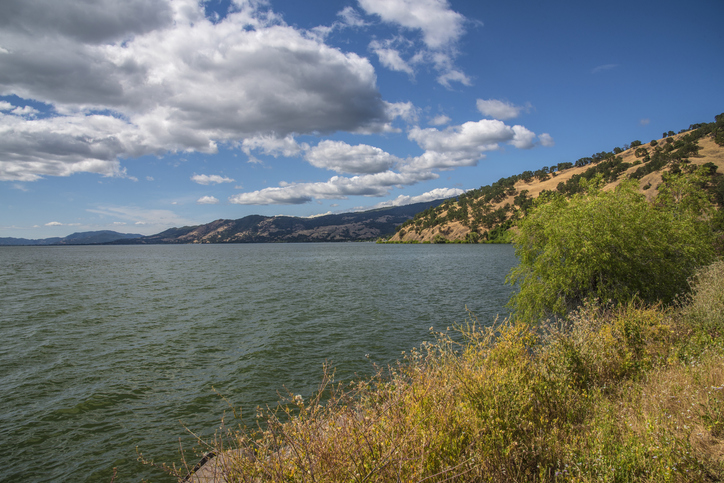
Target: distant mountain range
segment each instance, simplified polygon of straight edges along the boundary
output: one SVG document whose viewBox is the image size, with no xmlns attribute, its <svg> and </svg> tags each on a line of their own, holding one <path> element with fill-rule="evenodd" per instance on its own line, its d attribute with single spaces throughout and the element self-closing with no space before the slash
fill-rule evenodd
<svg viewBox="0 0 724 483">
<path fill-rule="evenodd" d="M 408 220 L 421 211 L 440 204 L 446 200 L 433 201 L 367 211 L 324 215 L 308 218 L 285 216 L 271 216 L 252 215 L 236 220 L 217 220 L 207 224 L 170 229 L 155 235 L 113 241 L 113 244 L 175 244 L 198 243 L 256 243 L 279 242 L 333 242 L 374 240 L 392 235 L 398 226 Z"/>
<path fill-rule="evenodd" d="M 102 231 L 97 231 L 74 233 L 65 237 L 57 237 L 42 239 L 4 238 L 0 238 L 0 246 L 15 245 L 29 245 L 36 246 L 59 245 L 76 245 L 99 244 L 107 243 L 123 239 L 132 239 L 144 236 L 140 234 L 124 234 L 113 231 L 104 230 Z"/>
<path fill-rule="evenodd" d="M 124 234 L 111 231 L 100 231 L 76 233 L 63 238 L 59 237 L 35 240 L 18 238 L 0 238 L 0 245 L 29 245 L 38 246 L 61 245 L 114 244 L 177 244 L 200 243 L 246 243 L 283 242 L 330 242 L 374 240 L 392 235 L 398 226 L 408 220 L 421 211 L 440 205 L 444 200 L 433 201 L 367 211 L 324 215 L 308 218 L 285 216 L 271 216 L 252 215 L 236 220 L 218 220 L 202 225 L 172 228 L 155 235 L 145 236 L 138 234 Z"/>
</svg>

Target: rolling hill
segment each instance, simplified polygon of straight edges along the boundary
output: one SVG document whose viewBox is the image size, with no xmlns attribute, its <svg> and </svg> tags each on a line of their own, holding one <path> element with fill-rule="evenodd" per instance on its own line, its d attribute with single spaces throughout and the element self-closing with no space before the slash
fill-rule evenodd
<svg viewBox="0 0 724 483">
<path fill-rule="evenodd" d="M 604 189 L 612 189 L 624 179 L 633 178 L 638 179 L 640 189 L 649 199 L 653 199 L 661 182 L 663 173 L 691 172 L 702 166 L 707 165 L 711 177 L 708 187 L 721 207 L 724 202 L 724 114 L 716 116 L 716 122 L 692 125 L 676 134 L 670 131 L 661 138 L 644 144 L 637 140 L 622 148 L 616 147 L 610 152 L 601 152 L 579 160 L 542 168 L 534 172 L 529 171 L 497 181 L 491 185 L 469 191 L 434 208 L 428 209 L 401 225 L 389 242 L 470 242 L 509 242 L 511 234 L 509 230 L 522 215 L 532 206 L 533 200 L 545 191 L 556 191 L 570 195 L 580 190 L 578 183 L 581 178 L 589 179 L 598 174 L 603 175 L 606 185 Z"/>
<path fill-rule="evenodd" d="M 421 211 L 437 206 L 446 200 L 434 201 L 367 211 L 324 215 L 307 218 L 284 216 L 271 216 L 251 215 L 240 219 L 230 220 L 220 219 L 207 224 L 170 229 L 155 235 L 117 241 L 113 244 L 173 244 L 196 243 L 256 243 L 279 242 L 321 242 L 368 241 L 392 235 L 397 227 Z"/>
</svg>

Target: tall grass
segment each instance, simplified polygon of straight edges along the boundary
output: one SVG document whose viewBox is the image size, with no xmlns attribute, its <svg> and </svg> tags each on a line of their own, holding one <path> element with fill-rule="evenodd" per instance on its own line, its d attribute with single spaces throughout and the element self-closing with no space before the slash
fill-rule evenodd
<svg viewBox="0 0 724 483">
<path fill-rule="evenodd" d="M 263 424 L 256 428 L 240 426 L 221 433 L 209 444 L 218 456 L 205 465 L 190 481 L 216 471 L 228 481 L 319 482 L 343 481 L 364 482 L 398 481 L 583 482 L 657 482 L 722 481 L 724 473 L 724 262 L 719 262 L 699 272 L 692 282 L 692 294 L 679 309 L 634 305 L 611 308 L 590 304 L 577 311 L 566 326 L 533 326 L 509 320 L 481 328 L 473 318 L 458 329 L 464 342 L 450 332 L 437 333 L 437 341 L 410 352 L 397 364 L 369 379 L 348 385 L 335 384 L 332 375 L 325 373 L 317 395 L 307 401 L 292 394 L 281 408 L 257 415 Z"/>
</svg>

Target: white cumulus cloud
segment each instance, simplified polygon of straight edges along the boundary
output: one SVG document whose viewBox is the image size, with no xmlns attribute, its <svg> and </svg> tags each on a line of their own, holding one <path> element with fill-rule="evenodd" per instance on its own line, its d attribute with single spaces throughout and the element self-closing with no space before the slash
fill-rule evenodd
<svg viewBox="0 0 724 483">
<path fill-rule="evenodd" d="M 325 140 L 309 150 L 305 155 L 305 159 L 313 166 L 332 170 L 342 173 L 355 174 L 372 174 L 388 171 L 399 159 L 377 147 L 363 144 L 353 146 L 340 141 Z"/>
<path fill-rule="evenodd" d="M 194 174 L 190 179 L 195 182 L 202 185 L 218 184 L 223 183 L 235 182 L 235 180 L 231 178 L 218 175 L 200 175 Z"/>
<path fill-rule="evenodd" d="M 302 150 L 308 148 L 308 146 L 298 144 L 292 135 L 288 135 L 283 138 L 273 134 L 263 134 L 247 138 L 241 143 L 242 149 L 247 155 L 251 155 L 251 150 L 259 150 L 265 154 L 277 157 L 281 155 L 287 157 L 293 157 L 299 155 Z"/>
<path fill-rule="evenodd" d="M 514 137 L 509 143 L 517 148 L 522 149 L 532 149 L 535 145 L 536 134 L 523 126 L 516 125 L 512 127 L 514 133 Z"/>
<path fill-rule="evenodd" d="M 364 196 L 377 197 L 387 195 L 394 186 L 414 185 L 419 182 L 438 178 L 437 174 L 430 172 L 423 172 L 399 173 L 391 171 L 352 177 L 351 178 L 335 176 L 325 182 L 286 184 L 280 187 L 266 188 L 262 190 L 235 195 L 229 198 L 230 203 L 249 205 L 292 204 L 301 204 L 309 202 L 315 199 L 345 199 L 350 196 Z"/>
<path fill-rule="evenodd" d="M 417 196 L 401 195 L 394 199 L 382 202 L 374 206 L 374 208 L 380 208 L 396 206 L 403 206 L 418 203 L 450 198 L 464 193 L 464 190 L 457 188 L 437 188 Z"/>
<path fill-rule="evenodd" d="M 490 99 L 486 100 L 482 99 L 477 99 L 477 109 L 485 116 L 501 120 L 507 120 L 515 118 L 519 116 L 521 112 L 530 109 L 530 106 L 519 106 L 506 102 L 494 99 Z"/>
<path fill-rule="evenodd" d="M 479 160 L 485 157 L 485 152 L 500 149 L 500 143 L 508 143 L 519 149 L 528 149 L 535 146 L 536 134 L 521 125 L 509 126 L 499 120 L 492 120 L 484 119 L 476 122 L 470 121 L 458 126 L 450 126 L 442 130 L 434 128 L 423 128 L 415 127 L 409 130 L 408 137 L 418 143 L 425 151 L 422 155 L 406 160 L 406 164 L 399 169 L 406 170 L 443 170 L 466 166 L 476 166 Z"/>
<path fill-rule="evenodd" d="M 437 49 L 444 47 L 458 40 L 464 32 L 464 16 L 450 9 L 447 0 L 359 0 L 360 5 L 367 13 L 379 15 L 383 21 L 398 24 L 408 29 L 421 30 L 425 44 L 430 48 Z"/>
<path fill-rule="evenodd" d="M 397 71 L 406 73 L 411 76 L 414 76 L 414 71 L 410 65 L 404 60 L 402 58 L 399 51 L 390 47 L 384 46 L 384 44 L 378 41 L 374 41 L 370 43 L 370 48 L 378 57 L 382 65 L 393 71 Z"/>
<path fill-rule="evenodd" d="M 547 147 L 553 147 L 555 144 L 554 140 L 551 135 L 547 133 L 543 133 L 538 136 L 540 142 L 542 146 Z"/>
<path fill-rule="evenodd" d="M 204 196 L 197 200 L 198 205 L 199 204 L 218 204 L 219 200 L 213 196 Z"/>
<path fill-rule="evenodd" d="M 464 33 L 465 17 L 451 9 L 447 0 L 359 0 L 360 5 L 368 15 L 378 15 L 384 22 L 398 25 L 406 30 L 420 31 L 424 48 L 416 52 L 409 60 L 405 61 L 399 51 L 391 46 L 395 39 L 388 40 L 384 42 L 373 41 L 369 48 L 377 54 L 382 65 L 390 69 L 407 73 L 412 76 L 414 72 L 413 65 L 420 63 L 430 63 L 439 71 L 438 82 L 449 88 L 451 82 L 459 82 L 465 85 L 471 85 L 471 79 L 454 65 L 454 59 L 457 55 L 456 45 Z"/>
<path fill-rule="evenodd" d="M 445 115 L 438 115 L 429 121 L 429 124 L 437 126 L 448 124 L 451 120 L 452 119 Z"/>
<path fill-rule="evenodd" d="M 76 2 L 71 0 L 9 0 L 0 4 L 0 44 L 8 51 L 0 56 L 0 83 L 5 93 L 46 103 L 58 114 L 43 120 L 4 115 L 0 120 L 0 179 L 27 181 L 82 171 L 111 175 L 123 174 L 117 158 L 183 151 L 216 152 L 220 143 L 242 143 L 246 139 L 269 135 L 284 140 L 290 135 L 342 131 L 379 132 L 389 128 L 388 110 L 378 91 L 374 69 L 367 59 L 332 47 L 283 22 L 277 15 L 263 9 L 264 2 L 239 1 L 226 17 L 214 23 L 205 17 L 203 5 L 195 0 L 123 1 Z"/>
</svg>

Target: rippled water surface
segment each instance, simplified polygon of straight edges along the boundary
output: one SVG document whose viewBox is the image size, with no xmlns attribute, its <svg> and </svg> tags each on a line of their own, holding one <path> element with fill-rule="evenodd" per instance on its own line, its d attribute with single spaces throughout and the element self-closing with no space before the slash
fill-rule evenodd
<svg viewBox="0 0 724 483">
<path fill-rule="evenodd" d="M 118 481 L 174 481 L 160 471 L 137 462 L 136 446 L 146 458 L 167 462 L 179 462 L 179 439 L 186 449 L 196 441 L 183 427 L 207 437 L 218 427 L 227 405 L 214 389 L 251 418 L 256 406 L 273 405 L 284 388 L 306 396 L 314 392 L 326 359 L 336 368 L 337 380 L 370 374 L 372 362 L 383 365 L 396 361 L 401 352 L 430 339 L 429 327 L 443 328 L 466 319 L 466 306 L 486 323 L 502 312 L 512 289 L 502 282 L 515 261 L 512 247 L 499 245 L 388 245 L 349 243 L 345 244 L 270 244 L 90 247 L 0 247 L 0 481 L 111 481 L 112 467 L 118 467 Z"/>
</svg>

